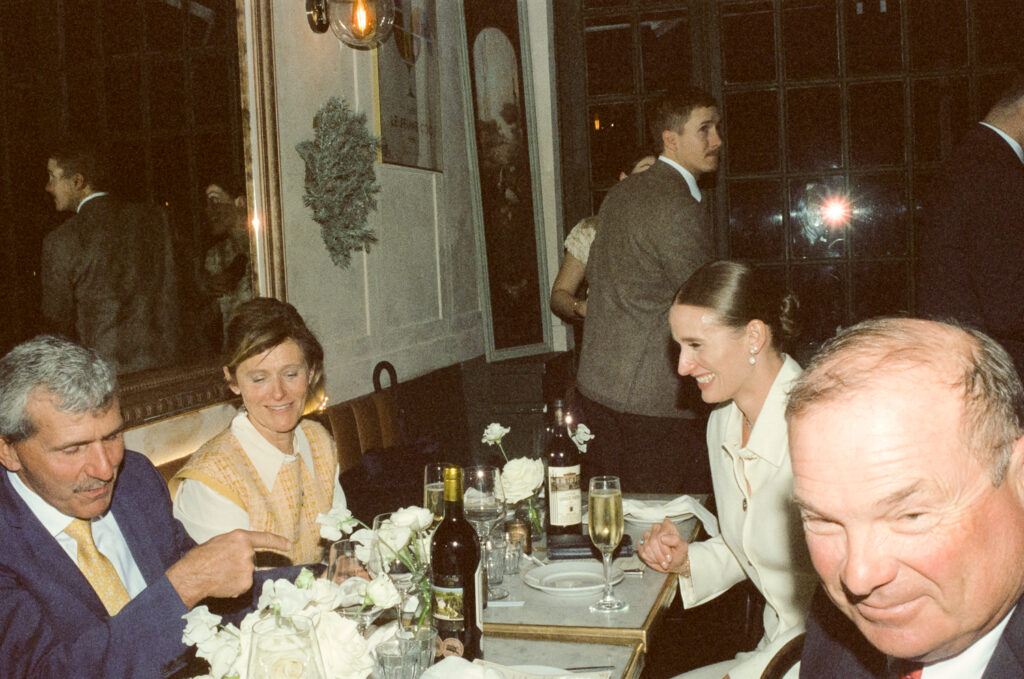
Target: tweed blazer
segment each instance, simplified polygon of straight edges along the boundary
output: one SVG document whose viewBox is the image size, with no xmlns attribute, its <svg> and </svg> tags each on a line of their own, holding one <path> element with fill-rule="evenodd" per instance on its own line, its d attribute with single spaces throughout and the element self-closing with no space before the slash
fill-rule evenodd
<svg viewBox="0 0 1024 679">
<path fill-rule="evenodd" d="M 1014 359 L 1019 374 L 1024 375 L 1024 261 L 1024 165 L 1007 142 L 990 128 L 978 123 L 966 133 L 926 201 L 919 233 L 917 279 L 917 308 L 920 315 L 942 318 L 951 317 L 984 331 L 1003 345 Z"/>
<path fill-rule="evenodd" d="M 696 269 L 713 258 L 712 232 L 706 207 L 694 199 L 683 176 L 666 162 L 658 161 L 648 171 L 630 176 L 610 189 L 597 215 L 598 223 L 585 274 L 589 285 L 587 315 L 577 381 L 578 390 L 588 398 L 619 412 L 662 417 L 683 417 L 696 400 L 696 390 L 690 387 L 684 390 L 675 369 L 678 351 L 671 338 L 668 315 L 676 290 Z"/>
<path fill-rule="evenodd" d="M 108 195 L 92 198 L 82 206 L 80 211 L 46 236 L 43 243 L 41 266 L 42 312 L 50 328 L 94 349 L 115 364 L 119 373 L 170 365 L 178 359 L 180 322 L 177 274 L 170 230 L 165 213 L 157 207 L 126 203 Z"/>
</svg>

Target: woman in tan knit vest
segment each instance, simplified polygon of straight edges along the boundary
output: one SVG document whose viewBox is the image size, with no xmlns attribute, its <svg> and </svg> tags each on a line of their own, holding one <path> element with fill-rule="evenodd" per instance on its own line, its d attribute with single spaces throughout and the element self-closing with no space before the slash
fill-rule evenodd
<svg viewBox="0 0 1024 679">
<path fill-rule="evenodd" d="M 338 461 L 335 443 L 323 426 L 302 416 L 319 406 L 323 396 L 323 348 L 292 305 L 270 298 L 258 298 L 239 305 L 227 329 L 225 376 L 231 390 L 242 397 L 243 407 L 228 428 L 201 446 L 171 481 L 170 488 L 174 503 L 174 513 L 197 543 L 237 528 L 267 531 L 289 538 L 294 545 L 286 555 L 294 564 L 320 561 L 317 515 L 337 504 L 344 506 L 345 497 L 338 480 Z"/>
</svg>

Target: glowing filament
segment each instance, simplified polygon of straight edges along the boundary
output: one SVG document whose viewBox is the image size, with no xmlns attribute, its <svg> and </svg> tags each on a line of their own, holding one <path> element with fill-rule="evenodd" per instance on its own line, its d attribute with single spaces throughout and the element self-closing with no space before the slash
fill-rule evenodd
<svg viewBox="0 0 1024 679">
<path fill-rule="evenodd" d="M 373 26 L 374 22 L 371 10 L 366 0 L 357 0 L 353 5 L 351 20 L 353 33 L 360 37 L 365 37 L 373 31 Z"/>
</svg>

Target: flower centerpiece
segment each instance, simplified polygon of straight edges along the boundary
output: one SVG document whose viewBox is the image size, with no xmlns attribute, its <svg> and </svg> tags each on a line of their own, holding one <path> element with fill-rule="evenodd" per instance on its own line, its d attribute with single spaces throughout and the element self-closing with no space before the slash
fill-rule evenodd
<svg viewBox="0 0 1024 679">
<path fill-rule="evenodd" d="M 510 459 L 504 449 L 502 439 L 512 430 L 497 423 L 491 423 L 486 428 L 481 442 L 491 446 L 497 446 L 505 462 L 501 474 L 501 489 L 507 503 L 516 507 L 517 515 L 521 510 L 530 524 L 531 530 L 535 536 L 543 535 L 543 522 L 540 512 L 540 494 L 543 488 L 544 476 L 544 465 L 541 460 L 527 457 L 519 457 Z"/>
<path fill-rule="evenodd" d="M 304 616 L 311 622 L 327 676 L 331 679 L 365 679 L 373 670 L 372 652 L 376 640 L 364 638 L 359 632 L 356 623 L 334 612 L 337 607 L 361 601 L 368 605 L 391 606 L 400 596 L 384 574 L 371 581 L 353 577 L 340 584 L 317 578 L 307 569 L 302 569 L 294 583 L 286 579 L 270 580 L 265 582 L 255 611 L 248 614 L 239 627 L 232 624 L 221 624 L 221 617 L 210 612 L 205 605 L 196 607 L 184 616 L 186 625 L 181 642 L 196 647 L 196 655 L 210 663 L 210 672 L 196 679 L 246 679 L 255 626 L 270 617 L 282 621 Z"/>
<path fill-rule="evenodd" d="M 401 605 L 400 611 L 416 613 L 417 623 L 421 625 L 430 620 L 432 614 L 429 575 L 430 545 L 432 536 L 433 511 L 422 507 L 410 506 L 393 512 L 372 529 L 356 519 L 347 508 L 333 507 L 328 513 L 318 515 L 317 521 L 321 527 L 321 537 L 331 541 L 340 540 L 343 534 L 351 534 L 350 539 L 356 543 L 356 558 L 366 566 L 368 571 L 390 576 L 392 569 L 397 566 L 406 569 L 410 577 L 404 579 L 408 587 L 402 590 L 400 600 L 393 605 Z M 408 596 L 415 591 L 416 597 Z M 381 559 L 381 553 L 387 558 Z"/>
</svg>

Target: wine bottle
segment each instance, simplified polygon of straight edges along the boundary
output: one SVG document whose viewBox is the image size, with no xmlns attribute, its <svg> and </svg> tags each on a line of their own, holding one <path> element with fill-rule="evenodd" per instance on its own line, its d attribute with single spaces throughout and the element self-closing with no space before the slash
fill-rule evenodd
<svg viewBox="0 0 1024 679">
<path fill-rule="evenodd" d="M 551 435 L 546 446 L 548 511 L 546 528 L 549 535 L 580 534 L 582 519 L 581 468 L 579 451 L 567 432 L 565 411 L 562 399 L 556 399 L 549 406 L 552 425 Z"/>
<path fill-rule="evenodd" d="M 475 531 L 463 516 L 463 473 L 460 467 L 452 465 L 444 468 L 444 518 L 434 534 L 431 546 L 431 582 L 434 605 L 434 620 L 443 655 L 459 655 L 469 660 L 481 658 L 482 612 L 484 596 L 480 546 Z"/>
</svg>

